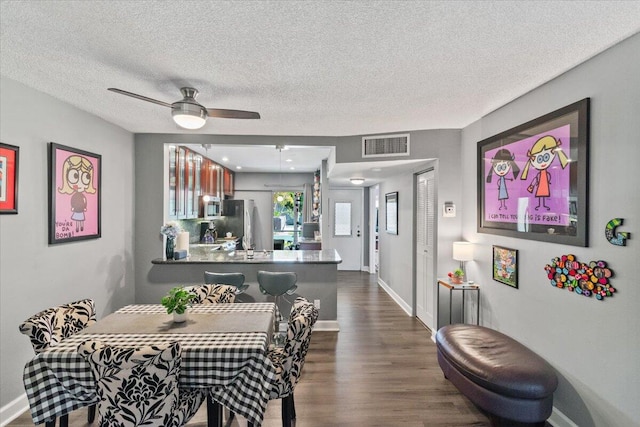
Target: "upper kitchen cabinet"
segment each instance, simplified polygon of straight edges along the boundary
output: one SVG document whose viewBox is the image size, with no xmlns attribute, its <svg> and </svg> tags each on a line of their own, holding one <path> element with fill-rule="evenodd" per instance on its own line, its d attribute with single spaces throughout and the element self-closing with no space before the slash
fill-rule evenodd
<svg viewBox="0 0 640 427">
<path fill-rule="evenodd" d="M 223 192 L 225 197 L 233 198 L 234 194 L 234 177 L 235 173 L 231 170 L 224 168 L 223 179 Z"/>
<path fill-rule="evenodd" d="M 168 174 L 169 187 L 168 196 L 168 215 L 169 219 L 181 219 L 186 218 L 185 176 L 187 149 L 183 147 L 169 146 L 168 157 L 168 163 L 169 167 Z"/>
<path fill-rule="evenodd" d="M 234 197 L 234 172 L 184 146 L 176 146 L 170 145 L 168 149 L 168 219 L 193 219 L 199 217 L 199 196 L 208 195 L 221 198 L 219 199 Z"/>
<path fill-rule="evenodd" d="M 201 194 L 201 170 L 202 156 L 190 150 L 187 150 L 186 155 L 185 169 L 186 179 L 185 193 L 186 197 L 186 208 L 185 219 L 198 218 L 198 198 Z"/>
<path fill-rule="evenodd" d="M 169 185 L 168 198 L 168 219 L 180 219 L 197 218 L 198 214 L 198 197 L 201 192 L 201 177 L 200 173 L 202 160 L 202 156 L 184 147 L 169 146 L 168 155 L 168 181 Z"/>
<path fill-rule="evenodd" d="M 177 156 L 177 148 L 174 146 L 169 146 L 168 153 L 168 183 L 169 187 L 168 194 L 168 217 L 171 219 L 176 219 L 178 215 L 177 212 L 177 199 L 178 177 L 178 172 L 177 167 L 178 163 Z"/>
<path fill-rule="evenodd" d="M 203 161 L 201 169 L 201 178 L 202 194 L 221 198 L 222 194 L 222 181 L 221 177 L 222 171 L 222 167 L 208 158 L 203 158 Z"/>
</svg>

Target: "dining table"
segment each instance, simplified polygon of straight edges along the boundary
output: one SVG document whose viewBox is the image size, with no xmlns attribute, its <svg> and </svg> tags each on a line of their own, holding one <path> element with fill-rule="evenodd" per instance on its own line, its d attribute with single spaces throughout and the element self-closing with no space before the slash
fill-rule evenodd
<svg viewBox="0 0 640 427">
<path fill-rule="evenodd" d="M 209 400 L 228 408 L 234 413 L 242 416 L 255 426 L 261 425 L 269 398 L 270 386 L 277 373 L 267 354 L 274 331 L 278 330 L 279 311 L 273 302 L 247 303 L 196 305 L 190 308 L 185 322 L 176 323 L 161 304 L 136 304 L 123 307 L 80 332 L 65 339 L 56 345 L 38 354 L 25 365 L 23 379 L 33 421 L 37 424 L 49 422 L 76 409 L 98 403 L 97 386 L 88 362 L 77 351 L 78 345 L 87 340 L 98 340 L 108 345 L 124 347 L 137 347 L 179 341 L 182 348 L 182 358 L 179 388 L 205 388 L 209 390 Z M 217 425 L 221 419 L 209 416 L 209 427 Z"/>
</svg>

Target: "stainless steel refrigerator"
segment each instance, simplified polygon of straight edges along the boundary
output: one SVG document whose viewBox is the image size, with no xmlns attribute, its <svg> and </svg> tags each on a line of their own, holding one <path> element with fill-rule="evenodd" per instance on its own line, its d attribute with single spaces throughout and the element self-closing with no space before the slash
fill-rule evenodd
<svg viewBox="0 0 640 427">
<path fill-rule="evenodd" d="M 254 232 L 253 228 L 254 210 L 255 205 L 253 200 L 222 200 L 222 219 L 215 221 L 218 228 L 220 237 L 225 236 L 230 231 L 231 235 L 239 238 L 239 244 L 237 249 L 246 249 L 247 246 L 254 247 Z"/>
</svg>

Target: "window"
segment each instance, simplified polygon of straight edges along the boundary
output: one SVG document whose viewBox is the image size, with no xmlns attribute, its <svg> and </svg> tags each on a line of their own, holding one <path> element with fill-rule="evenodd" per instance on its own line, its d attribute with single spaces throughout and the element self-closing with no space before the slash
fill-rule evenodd
<svg viewBox="0 0 640 427">
<path fill-rule="evenodd" d="M 352 236 L 351 222 L 351 202 L 336 202 L 334 206 L 334 236 Z"/>
</svg>

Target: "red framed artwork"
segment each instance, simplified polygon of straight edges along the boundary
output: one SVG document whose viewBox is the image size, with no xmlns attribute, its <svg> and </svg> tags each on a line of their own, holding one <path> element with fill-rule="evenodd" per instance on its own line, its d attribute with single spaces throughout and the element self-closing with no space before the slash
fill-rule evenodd
<svg viewBox="0 0 640 427">
<path fill-rule="evenodd" d="M 18 188 L 18 175 L 19 153 L 19 147 L 6 144 L 0 142 L 0 214 L 17 214 Z"/>
<path fill-rule="evenodd" d="M 101 155 L 53 143 L 49 143 L 49 244 L 53 244 L 101 237 Z"/>
</svg>

